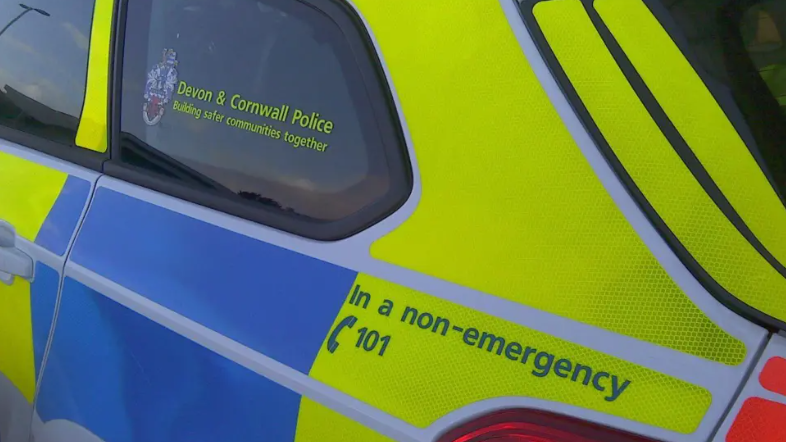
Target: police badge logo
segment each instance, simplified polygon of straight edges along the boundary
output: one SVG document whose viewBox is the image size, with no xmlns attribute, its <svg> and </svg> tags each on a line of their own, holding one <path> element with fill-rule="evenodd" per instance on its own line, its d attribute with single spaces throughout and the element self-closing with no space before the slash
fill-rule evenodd
<svg viewBox="0 0 786 442">
<path fill-rule="evenodd" d="M 148 72 L 144 95 L 145 102 L 143 106 L 143 118 L 146 124 L 152 126 L 158 124 L 165 112 L 165 106 L 169 103 L 173 96 L 178 77 L 178 73 L 176 67 L 178 63 L 177 58 L 177 53 L 172 49 L 164 49 L 163 54 L 162 61 L 158 63 Z"/>
</svg>

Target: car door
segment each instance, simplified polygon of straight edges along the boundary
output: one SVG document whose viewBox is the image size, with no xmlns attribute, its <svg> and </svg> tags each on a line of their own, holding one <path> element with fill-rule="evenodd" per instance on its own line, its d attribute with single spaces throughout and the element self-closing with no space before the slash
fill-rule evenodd
<svg viewBox="0 0 786 442">
<path fill-rule="evenodd" d="M 92 2 L 78 2 L 71 4 L 42 0 L 34 4 L 2 3 L 0 10 L 0 337 L 0 441 L 27 442 L 37 384 L 44 358 L 67 254 L 89 200 L 98 173 L 90 169 L 97 169 L 102 161 L 101 140 L 106 134 L 106 116 L 91 114 L 90 105 L 96 98 L 87 96 L 85 84 L 88 80 L 88 50 L 93 12 Z"/>
<path fill-rule="evenodd" d="M 289 238 L 305 245 L 344 238 L 378 222 L 401 206 L 411 191 L 411 179 L 400 129 L 389 105 L 390 97 L 353 15 L 335 2 L 258 1 L 132 0 L 121 7 L 114 83 L 116 126 L 111 161 L 107 163 L 68 261 L 52 342 L 41 381 L 33 432 L 36 441 L 194 441 L 294 440 L 301 409 L 357 426 L 353 431 L 378 435 L 326 408 L 302 398 L 291 373 L 305 378 L 357 273 L 268 242 L 270 238 Z M 298 437 L 312 441 L 319 430 L 315 425 Z"/>
</svg>

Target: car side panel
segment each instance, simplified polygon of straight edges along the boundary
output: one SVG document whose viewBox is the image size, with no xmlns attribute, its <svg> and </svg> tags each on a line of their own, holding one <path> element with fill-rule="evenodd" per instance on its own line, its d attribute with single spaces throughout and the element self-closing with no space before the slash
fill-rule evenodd
<svg viewBox="0 0 786 442">
<path fill-rule="evenodd" d="M 389 440 L 383 435 L 313 400 L 305 398 L 273 376 L 266 376 L 228 356 L 240 347 L 279 365 L 288 372 L 308 373 L 358 273 L 304 255 L 298 254 L 99 186 L 68 263 L 56 326 L 35 410 L 34 434 L 37 441 L 190 441 L 197 435 L 217 440 L 243 440 L 310 441 L 319 436 L 323 440 Z M 219 351 L 186 335 L 181 326 L 225 342 Z"/>
<path fill-rule="evenodd" d="M 713 396 L 709 388 L 596 349 L 432 295 L 449 289 L 425 293 L 407 286 L 406 281 L 392 281 L 279 246 L 224 226 L 232 218 L 203 209 L 187 214 L 181 211 L 190 205 L 110 178 L 102 178 L 69 259 L 57 323 L 37 405 L 38 435 L 52 422 L 72 422 L 107 442 L 127 441 L 129 433 L 145 440 L 177 440 L 198 427 L 201 433 L 254 437 L 267 431 L 282 435 L 276 440 L 305 440 L 317 433 L 337 441 L 349 434 L 367 439 L 393 437 L 405 440 L 427 440 L 440 419 L 457 410 L 500 397 L 529 397 L 590 411 L 683 436 L 688 440 L 708 414 Z M 383 348 L 361 340 L 364 329 L 388 340 Z M 256 413 L 278 417 L 259 426 L 240 423 Z M 235 407 L 235 418 L 210 411 Z M 269 230 L 242 220 L 234 220 L 253 230 Z M 328 425 L 335 413 L 353 416 Z M 474 338 L 463 331 L 471 329 L 479 334 Z M 425 322 L 439 320 L 436 329 Z"/>
<path fill-rule="evenodd" d="M 26 442 L 37 380 L 40 373 L 55 311 L 61 275 L 67 252 L 88 202 L 97 174 L 0 139 L 0 219 L 10 223 L 17 231 L 17 247 L 35 261 L 34 279 L 30 282 L 16 278 L 12 286 L 0 285 L 0 356 L 0 440 Z"/>
<path fill-rule="evenodd" d="M 299 238 L 104 177 L 66 271 L 66 282 L 60 317 L 42 386 L 36 435 L 45 438 L 63 427 L 62 440 L 77 431 L 87 440 L 126 441 L 125 431 L 159 441 L 209 434 L 259 438 L 257 432 L 269 429 L 285 440 L 428 440 L 455 422 L 505 406 L 529 406 L 557 411 L 671 441 L 705 441 L 764 336 L 763 331 L 717 307 L 704 292 L 686 294 L 671 282 L 673 269 L 657 273 L 676 298 L 691 306 L 719 342 L 734 342 L 735 358 L 708 358 L 715 347 L 703 341 L 699 350 L 664 344 L 666 326 L 647 340 L 633 325 L 624 331 L 602 326 L 607 317 L 579 318 L 549 307 L 564 293 L 539 294 L 541 287 L 528 287 L 544 304 L 520 302 L 524 284 L 507 284 L 512 296 L 387 258 L 384 253 L 369 256 L 370 245 L 410 218 L 422 195 L 418 175 L 412 199 L 401 210 L 377 226 L 343 242 L 324 244 Z M 587 385 L 564 378 L 542 380 L 502 356 L 461 343 L 464 335 L 456 334 L 448 344 L 399 320 L 407 303 L 447 314 L 458 324 L 477 323 L 551 348 L 613 366 L 635 377 L 632 391 L 637 407 L 626 408 L 625 399 L 611 405 L 600 395 L 569 393 Z M 546 159 L 556 148 L 568 151 L 582 169 L 582 186 L 603 197 L 606 205 L 592 225 L 605 226 L 612 217 L 629 233 L 613 240 L 634 245 L 650 265 L 619 266 L 625 277 L 659 266 L 600 186 L 526 64 L 500 10 L 489 11 L 497 26 L 487 47 L 504 41 L 507 54 L 528 76 L 519 78 L 500 68 L 495 71 L 516 86 L 527 86 L 525 95 L 539 97 L 535 113 L 525 100 L 510 108 L 539 115 L 529 128 L 547 120 L 558 132 L 536 131 L 538 144 L 527 144 L 519 130 L 489 131 L 465 121 L 484 142 L 517 150 L 526 145 L 543 156 L 521 154 L 532 168 L 551 175 Z M 346 317 L 359 309 L 353 288 L 370 284 L 375 303 L 390 295 L 399 304 L 388 330 L 396 329 L 390 355 L 380 357 L 356 346 L 357 329 L 340 337 L 341 347 L 331 352 L 330 337 Z M 422 96 L 413 85 L 425 85 L 402 59 L 419 62 L 405 46 L 392 46 L 394 41 L 415 46 L 418 41 L 395 38 L 401 22 L 392 17 L 380 24 L 388 6 L 359 2 L 386 43 L 385 55 L 397 62 L 394 77 L 410 101 Z M 469 147 L 468 131 L 450 131 L 457 120 L 449 118 L 432 127 L 434 111 L 408 103 L 421 152 Z M 292 394 L 300 403 L 293 422 L 287 405 L 276 422 L 224 430 L 222 422 L 200 414 L 200 409 L 245 407 L 234 412 L 252 420 L 277 407 L 279 397 L 288 405 Z M 447 9 L 457 14 L 450 30 L 464 37 L 468 26 L 486 29 L 489 23 L 472 14 L 478 4 L 468 1 Z M 499 271 L 477 272 L 472 259 L 460 260 L 461 268 L 442 262 L 452 271 L 500 284 Z M 434 245 L 414 241 L 401 245 L 397 259 L 421 259 L 436 249 Z M 376 303 L 356 314 L 361 324 L 385 325 Z M 472 59 L 460 39 L 451 40 L 448 55 L 463 61 Z M 476 375 L 478 367 L 491 367 L 495 375 L 504 374 L 495 391 L 483 389 L 493 376 Z M 485 182 L 491 176 L 477 173 L 476 163 L 456 163 L 467 176 Z M 446 373 L 450 384 L 436 391 L 419 384 Z M 204 385 L 194 392 L 180 378 L 215 383 L 221 394 Z M 453 242 L 470 238 L 450 230 L 431 229 Z M 256 400 L 250 400 L 234 381 L 242 376 Z M 413 352 L 400 342 L 424 344 L 424 349 L 443 350 Z M 532 214 L 553 206 L 553 199 L 542 199 L 543 206 L 532 205 Z M 504 254 L 493 254 L 480 261 L 493 267 Z M 520 276 L 521 267 L 504 262 L 509 275 Z M 469 97 L 466 90 L 439 89 L 441 93 Z M 543 271 L 544 287 L 552 287 L 556 277 Z M 645 319 L 672 325 L 675 318 L 666 316 Z M 463 65 L 442 64 L 452 77 Z M 428 178 L 430 196 L 436 191 L 433 173 Z M 576 187 L 563 187 L 558 196 L 574 193 Z M 450 34 L 439 30 L 438 40 L 445 44 Z M 702 341 L 684 329 L 678 336 Z M 490 134 L 511 135 L 504 144 Z M 215 379 L 197 376 L 220 371 Z M 450 364 L 451 351 L 462 364 Z M 451 107 L 430 99 L 429 106 Z M 516 162 L 516 176 L 526 176 Z M 487 89 L 472 89 L 486 98 Z M 561 386 L 551 390 L 538 382 Z M 486 194 L 471 203 L 488 201 Z M 432 85 L 447 77 L 434 76 Z M 603 307 L 621 304 L 594 302 Z M 555 132 L 562 142 L 554 147 Z"/>
<path fill-rule="evenodd" d="M 223 440 L 230 441 L 263 440 L 287 441 L 294 439 L 300 397 L 295 393 L 209 350 L 142 316 L 71 278 L 66 278 L 57 327 L 36 409 L 45 426 L 64 419 L 87 428 L 102 440 L 116 442 L 168 442 L 202 440 Z"/>
</svg>

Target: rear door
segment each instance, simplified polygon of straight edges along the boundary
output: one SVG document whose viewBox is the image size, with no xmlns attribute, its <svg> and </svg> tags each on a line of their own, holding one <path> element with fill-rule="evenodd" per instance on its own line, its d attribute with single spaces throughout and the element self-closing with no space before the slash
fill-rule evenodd
<svg viewBox="0 0 786 442">
<path fill-rule="evenodd" d="M 101 146 L 106 146 L 105 113 L 93 113 L 89 108 L 96 98 L 87 96 L 90 40 L 94 8 L 93 1 L 64 2 L 41 0 L 32 5 L 4 2 L 0 10 L 0 441 L 27 441 L 33 401 L 56 305 L 61 276 L 69 248 L 89 199 L 98 174 L 91 169 L 97 169 L 102 161 Z"/>
<path fill-rule="evenodd" d="M 324 398 L 335 396 L 307 375 L 358 273 L 307 255 L 352 255 L 352 242 L 322 242 L 348 237 L 378 222 L 399 207 L 410 193 L 411 184 L 401 134 L 375 60 L 351 12 L 328 1 L 265 0 L 261 1 L 132 0 L 120 10 L 120 43 L 116 50 L 116 123 L 112 156 L 99 183 L 66 267 L 57 321 L 35 411 L 41 422 L 34 428 L 35 440 L 131 442 L 291 440 L 319 440 L 320 424 L 330 421 L 373 436 L 373 432 L 313 402 L 300 400 L 304 389 Z M 356 432 L 348 440 L 370 440 Z M 313 413 L 306 427 L 301 413 Z M 354 339 L 346 335 L 346 347 L 353 347 Z"/>
</svg>

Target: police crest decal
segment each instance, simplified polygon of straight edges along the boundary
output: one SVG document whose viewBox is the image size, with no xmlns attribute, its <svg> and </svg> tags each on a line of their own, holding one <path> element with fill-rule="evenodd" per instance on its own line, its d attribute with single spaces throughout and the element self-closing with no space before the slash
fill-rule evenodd
<svg viewBox="0 0 786 442">
<path fill-rule="evenodd" d="M 144 95 L 145 102 L 143 105 L 143 118 L 146 124 L 152 126 L 159 123 L 165 112 L 165 106 L 169 103 L 173 96 L 178 77 L 178 73 L 176 67 L 178 63 L 177 58 L 177 53 L 172 49 L 164 49 L 162 56 L 162 60 L 158 63 L 148 72 Z"/>
</svg>

